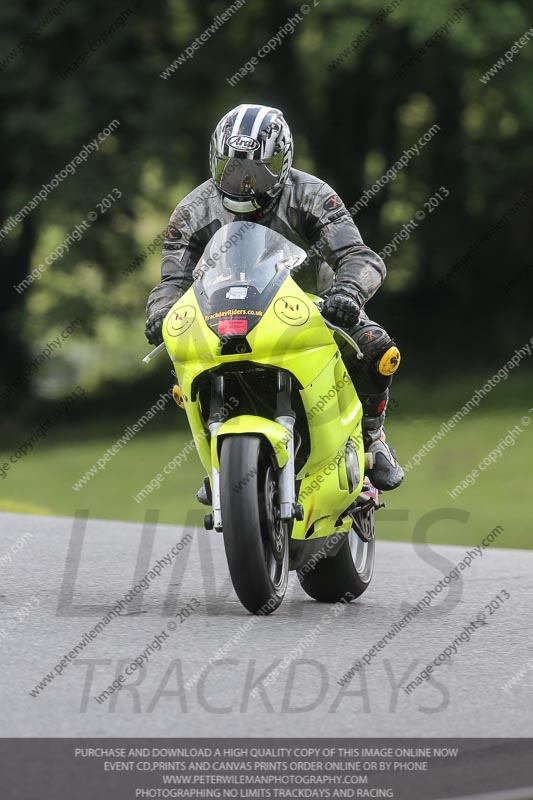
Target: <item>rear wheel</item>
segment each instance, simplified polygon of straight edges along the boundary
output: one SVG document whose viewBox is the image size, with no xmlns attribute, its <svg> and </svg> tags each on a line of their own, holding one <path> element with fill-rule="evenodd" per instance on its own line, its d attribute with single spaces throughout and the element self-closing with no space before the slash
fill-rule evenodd
<svg viewBox="0 0 533 800">
<path fill-rule="evenodd" d="M 356 599 L 368 588 L 372 577 L 375 557 L 374 509 L 364 511 L 360 523 L 364 531 L 364 541 L 357 532 L 354 523 L 345 540 L 335 556 L 320 559 L 309 571 L 299 571 L 298 576 L 301 586 L 307 594 L 317 601 L 331 603 Z"/>
<path fill-rule="evenodd" d="M 288 583 L 288 525 L 275 517 L 278 508 L 277 469 L 272 453 L 260 437 L 244 435 L 226 437 L 222 443 L 220 459 L 220 481 L 221 505 L 224 545 L 232 582 L 236 593 L 244 607 L 252 613 L 262 615 L 272 613 L 282 602 Z"/>
</svg>

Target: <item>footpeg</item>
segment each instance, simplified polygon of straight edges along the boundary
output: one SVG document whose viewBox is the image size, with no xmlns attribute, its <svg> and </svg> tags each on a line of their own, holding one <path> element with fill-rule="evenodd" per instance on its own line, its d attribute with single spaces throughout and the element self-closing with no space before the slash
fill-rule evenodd
<svg viewBox="0 0 533 800">
<path fill-rule="evenodd" d="M 206 506 L 212 506 L 212 495 L 210 483 L 209 478 L 206 476 L 204 479 L 203 485 L 198 491 L 196 495 L 198 502 Z"/>
</svg>

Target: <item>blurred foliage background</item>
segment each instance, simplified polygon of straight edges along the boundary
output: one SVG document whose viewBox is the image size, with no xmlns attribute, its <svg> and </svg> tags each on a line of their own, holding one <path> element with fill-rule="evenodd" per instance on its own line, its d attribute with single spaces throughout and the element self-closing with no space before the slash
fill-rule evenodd
<svg viewBox="0 0 533 800">
<path fill-rule="evenodd" d="M 379 252 L 442 185 L 450 194 L 387 259 L 388 279 L 367 310 L 384 325 L 401 345 L 403 362 L 394 391 L 400 409 L 389 427 L 400 432 L 406 458 L 452 413 L 531 336 L 533 196 L 487 237 L 493 226 L 533 185 L 532 39 L 486 83 L 479 79 L 530 28 L 533 2 L 512 0 L 463 3 L 468 10 L 409 69 L 400 69 L 452 16 L 459 4 L 449 0 L 421 4 L 416 0 L 401 0 L 355 49 L 350 45 L 389 4 L 376 0 L 313 0 L 292 34 L 233 87 L 227 82 L 300 8 L 300 2 L 249 0 L 166 80 L 159 76 L 228 6 L 227 0 L 140 0 L 118 8 L 101 0 L 68 2 L 31 42 L 18 46 L 55 5 L 29 1 L 0 7 L 0 228 L 114 119 L 121 123 L 88 159 L 0 242 L 0 388 L 15 387 L 1 404 L 2 452 L 9 453 L 77 384 L 87 393 L 39 446 L 44 463 L 32 455 L 0 482 L 3 507 L 72 513 L 80 502 L 69 486 L 94 460 L 88 453 L 66 469 L 62 445 L 81 453 L 90 440 L 106 447 L 168 387 L 168 362 L 145 368 L 144 309 L 149 290 L 159 280 L 160 246 L 146 253 L 180 198 L 208 176 L 208 138 L 221 115 L 241 102 L 269 103 L 283 109 L 295 135 L 295 166 L 318 175 L 333 185 L 349 207 L 436 122 L 441 130 L 354 218 L 367 244 Z M 531 395 L 531 362 L 526 358 L 492 401 L 503 423 L 483 427 L 483 436 L 470 436 L 482 456 L 498 441 L 506 413 L 511 421 Z M 175 452 L 174 429 L 185 425 L 169 408 L 139 438 L 167 434 L 165 456 L 156 449 L 150 469 L 127 448 L 117 457 L 137 492 L 151 477 L 159 459 Z M 123 195 L 22 294 L 13 289 L 116 187 Z M 434 485 L 452 463 L 451 488 L 478 462 L 475 446 L 458 459 L 453 446 L 435 450 L 420 473 Z M 28 364 L 76 317 L 83 323 L 39 369 L 26 375 Z M 105 491 L 93 498 L 94 516 L 143 517 L 131 501 L 98 503 Z M 37 504 L 31 490 L 49 463 L 51 481 L 68 472 Z M 512 481 L 528 480 L 530 463 L 525 449 Z M 88 60 L 68 78 L 63 73 L 85 52 Z M 474 245 L 472 256 L 439 284 Z M 493 468 L 509 476 L 509 460 Z M 428 419 L 427 433 L 413 424 Z M 527 434 L 512 452 L 527 447 Z"/>
</svg>

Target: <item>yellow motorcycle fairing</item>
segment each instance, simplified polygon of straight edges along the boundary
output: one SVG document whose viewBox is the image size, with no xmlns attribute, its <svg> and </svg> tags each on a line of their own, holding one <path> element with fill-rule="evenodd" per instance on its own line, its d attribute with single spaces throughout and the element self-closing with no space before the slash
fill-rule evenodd
<svg viewBox="0 0 533 800">
<path fill-rule="evenodd" d="M 310 443 L 309 456 L 296 477 L 300 482 L 297 501 L 304 507 L 303 520 L 294 520 L 291 538 L 299 540 L 324 537 L 351 527 L 350 517 L 336 527 L 339 518 L 361 491 L 364 471 L 364 453 L 360 431 L 362 408 L 331 331 L 327 327 L 313 301 L 313 296 L 305 293 L 289 275 L 246 336 L 251 352 L 222 355 L 223 340 L 209 326 L 201 309 L 193 286 L 176 302 L 164 320 L 163 335 L 182 393 L 184 406 L 202 464 L 209 475 L 218 464 L 219 442 L 223 436 L 255 433 L 269 441 L 280 467 L 287 448 L 282 444 L 282 426 L 268 419 L 251 415 L 232 416 L 222 424 L 212 442 L 201 410 L 198 396 L 193 400 L 193 384 L 202 374 L 229 364 L 249 362 L 286 371 L 291 374 L 298 388 L 307 419 Z M 347 472 L 346 451 L 348 440 L 357 456 L 358 480 L 352 483 Z"/>
</svg>

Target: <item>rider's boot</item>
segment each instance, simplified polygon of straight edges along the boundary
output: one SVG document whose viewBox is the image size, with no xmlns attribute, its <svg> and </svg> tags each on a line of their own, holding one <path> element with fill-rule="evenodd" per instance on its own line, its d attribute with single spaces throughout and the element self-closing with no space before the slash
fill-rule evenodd
<svg viewBox="0 0 533 800">
<path fill-rule="evenodd" d="M 400 363 L 400 353 L 390 336 L 380 325 L 368 319 L 367 314 L 361 314 L 360 322 L 349 332 L 362 352 L 362 357 L 356 357 L 346 344 L 340 346 L 342 354 L 362 405 L 363 412 L 362 425 L 363 438 L 368 465 L 365 473 L 376 488 L 382 491 L 391 490 L 399 486 L 404 477 L 404 472 L 399 464 L 393 449 L 387 444 L 383 427 L 392 378 Z"/>
<path fill-rule="evenodd" d="M 404 472 L 397 459 L 395 451 L 387 444 L 383 425 L 385 414 L 383 413 L 378 416 L 372 417 L 363 416 L 362 427 L 365 454 L 370 454 L 370 464 L 365 473 L 376 488 L 382 491 L 392 490 L 398 487 L 404 478 Z"/>
</svg>

